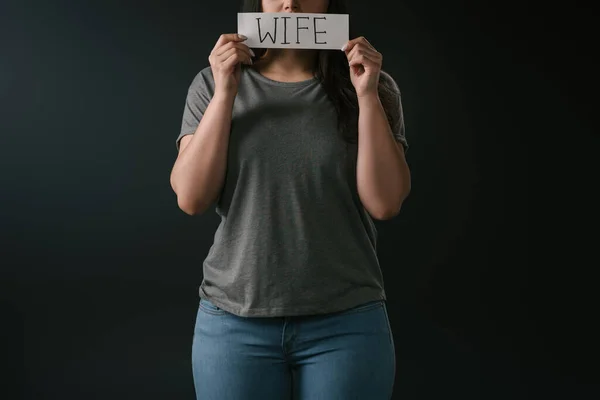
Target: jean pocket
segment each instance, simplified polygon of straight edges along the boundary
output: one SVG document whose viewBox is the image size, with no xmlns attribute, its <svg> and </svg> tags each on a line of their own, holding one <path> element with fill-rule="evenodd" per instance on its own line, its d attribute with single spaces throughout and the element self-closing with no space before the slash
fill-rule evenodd
<svg viewBox="0 0 600 400">
<path fill-rule="evenodd" d="M 211 302 L 210 301 L 203 298 L 201 298 L 200 303 L 200 309 L 210 314 L 217 315 L 224 315 L 226 312 L 222 309 L 215 305 Z"/>
</svg>

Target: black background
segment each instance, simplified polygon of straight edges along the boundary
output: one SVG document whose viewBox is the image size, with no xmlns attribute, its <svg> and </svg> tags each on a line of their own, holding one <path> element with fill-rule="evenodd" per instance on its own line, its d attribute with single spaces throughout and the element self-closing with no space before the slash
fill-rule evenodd
<svg viewBox="0 0 600 400">
<path fill-rule="evenodd" d="M 549 3 L 406 0 L 397 2 L 351 1 L 351 25 L 384 55 L 384 69 L 394 77 L 402 89 L 413 189 L 398 218 L 377 223 L 380 232 L 379 253 L 389 299 L 388 309 L 396 341 L 398 369 L 395 398 L 402 399 L 581 399 L 598 397 L 596 308 L 594 270 L 598 267 L 596 106 L 591 100 L 597 89 L 593 11 L 575 2 L 553 6 Z M 197 72 L 208 65 L 207 57 L 220 33 L 236 31 L 237 1 L 31 1 L 0 2 L 2 55 L 0 61 L 1 109 L 0 168 L 1 331 L 4 399 L 192 399 L 191 342 L 202 266 L 219 220 L 213 209 L 194 219 L 179 210 L 169 182 L 187 87 Z"/>
</svg>

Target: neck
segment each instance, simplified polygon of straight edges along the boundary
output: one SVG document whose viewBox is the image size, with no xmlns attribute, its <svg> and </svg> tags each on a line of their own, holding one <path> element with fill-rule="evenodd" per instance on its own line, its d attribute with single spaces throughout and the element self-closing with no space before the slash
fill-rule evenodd
<svg viewBox="0 0 600 400">
<path fill-rule="evenodd" d="M 299 49 L 268 49 L 265 55 L 258 61 L 255 64 L 256 69 L 261 73 L 277 80 L 288 81 L 308 79 L 314 77 L 314 67 L 316 60 L 317 52 L 313 50 Z"/>
</svg>

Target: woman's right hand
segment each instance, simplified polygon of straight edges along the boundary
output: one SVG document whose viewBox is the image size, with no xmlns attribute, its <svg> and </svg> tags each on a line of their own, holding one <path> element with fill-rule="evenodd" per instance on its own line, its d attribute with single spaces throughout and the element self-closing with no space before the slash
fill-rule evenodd
<svg viewBox="0 0 600 400">
<path fill-rule="evenodd" d="M 235 34 L 222 34 L 210 54 L 209 59 L 215 83 L 215 94 L 219 93 L 236 96 L 241 76 L 241 63 L 251 65 L 252 61 L 251 57 L 254 55 L 252 51 L 243 41 L 247 40 L 246 36 Z"/>
</svg>

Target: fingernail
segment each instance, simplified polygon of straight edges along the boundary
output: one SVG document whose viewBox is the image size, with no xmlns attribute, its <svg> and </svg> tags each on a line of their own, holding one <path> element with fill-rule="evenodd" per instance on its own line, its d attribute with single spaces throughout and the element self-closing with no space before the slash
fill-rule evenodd
<svg viewBox="0 0 600 400">
<path fill-rule="evenodd" d="M 255 58 L 255 54 L 252 49 L 249 49 L 249 51 L 253 58 L 254 56 Z"/>
<path fill-rule="evenodd" d="M 341 49 L 341 51 L 345 51 L 347 47 L 347 44 L 345 44 Z"/>
<path fill-rule="evenodd" d="M 238 37 L 243 40 L 247 40 L 248 39 L 245 35 L 239 34 L 238 33 Z"/>
</svg>

